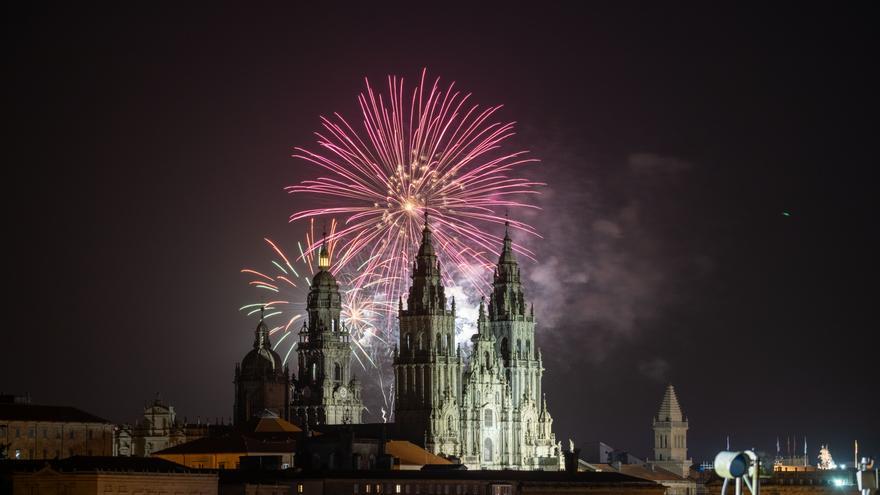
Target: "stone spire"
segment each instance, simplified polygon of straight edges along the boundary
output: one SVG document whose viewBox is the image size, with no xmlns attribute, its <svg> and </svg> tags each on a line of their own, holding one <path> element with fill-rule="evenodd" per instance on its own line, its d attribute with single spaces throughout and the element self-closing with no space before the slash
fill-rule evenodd
<svg viewBox="0 0 880 495">
<path fill-rule="evenodd" d="M 526 309 L 520 276 L 520 270 L 512 248 L 512 241 L 509 234 L 509 221 L 506 221 L 502 250 L 499 256 L 499 260 L 494 272 L 493 289 L 489 305 L 489 315 L 494 320 L 510 320 L 526 316 Z"/>
<path fill-rule="evenodd" d="M 420 246 L 414 262 L 412 277 L 413 281 L 407 300 L 407 313 L 412 314 L 435 314 L 445 312 L 446 300 L 440 276 L 440 266 L 432 242 L 432 232 L 430 228 L 428 214 L 426 209 L 425 214 L 425 222 Z"/>
<path fill-rule="evenodd" d="M 666 422 L 672 421 L 677 422 L 683 421 L 683 416 L 679 402 L 676 395 L 674 387 L 671 384 L 667 386 L 657 417 L 657 421 Z"/>
<path fill-rule="evenodd" d="M 264 321 L 264 315 L 265 305 L 260 310 L 260 320 L 255 331 L 255 338 L 253 346 L 255 350 L 265 349 L 269 349 L 271 346 L 269 331 L 268 327 Z"/>
</svg>

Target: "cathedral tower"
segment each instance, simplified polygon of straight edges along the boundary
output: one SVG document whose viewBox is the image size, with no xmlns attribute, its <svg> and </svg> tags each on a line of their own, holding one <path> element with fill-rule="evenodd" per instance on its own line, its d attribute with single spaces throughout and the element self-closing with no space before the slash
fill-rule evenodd
<svg viewBox="0 0 880 495">
<path fill-rule="evenodd" d="M 235 395 L 233 419 L 235 425 L 241 425 L 267 409 L 285 420 L 290 419 L 289 398 L 291 380 L 288 368 L 282 365 L 282 359 L 272 350 L 269 334 L 269 329 L 263 319 L 263 311 L 261 308 L 261 319 L 255 331 L 253 349 L 248 352 L 240 364 L 236 364 L 234 381 L 235 387 Z"/>
<path fill-rule="evenodd" d="M 395 418 L 400 436 L 423 446 L 433 453 L 458 455 L 460 448 L 460 417 L 462 364 L 459 350 L 455 345 L 455 302 L 447 309 L 439 262 L 435 253 L 426 210 L 421 243 L 413 264 L 412 283 L 407 299 L 406 310 L 401 300 L 399 311 L 400 340 L 394 356 L 395 390 Z"/>
<path fill-rule="evenodd" d="M 363 408 L 360 396 L 360 387 L 357 379 L 352 377 L 351 368 L 352 351 L 349 333 L 340 320 L 341 300 L 338 283 L 330 271 L 330 259 L 325 239 L 319 254 L 318 271 L 313 278 L 307 301 L 307 319 L 299 333 L 298 353 L 299 369 L 293 400 L 293 415 L 297 422 L 314 426 L 322 424 L 356 424 L 361 422 Z"/>
<path fill-rule="evenodd" d="M 666 389 L 657 417 L 653 421 L 653 427 L 655 439 L 654 444 L 654 458 L 651 463 L 684 477 L 688 476 L 692 462 L 687 456 L 687 440 L 688 420 L 684 418 L 673 386 L 669 384 Z"/>
<path fill-rule="evenodd" d="M 535 321 L 533 307 L 527 310 L 520 277 L 520 270 L 512 249 L 512 241 L 509 234 L 509 223 L 506 222 L 502 250 L 494 272 L 492 292 L 489 305 L 489 324 L 496 339 L 497 350 L 504 363 L 508 380 L 511 386 L 514 406 L 518 406 L 525 396 L 534 403 L 540 404 L 543 369 L 541 356 L 535 341 Z"/>
</svg>

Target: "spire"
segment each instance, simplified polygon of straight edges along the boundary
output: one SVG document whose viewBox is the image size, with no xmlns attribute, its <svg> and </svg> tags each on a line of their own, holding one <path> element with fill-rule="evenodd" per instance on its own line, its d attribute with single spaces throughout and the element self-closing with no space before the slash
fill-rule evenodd
<svg viewBox="0 0 880 495">
<path fill-rule="evenodd" d="M 508 320 L 527 316 L 524 296 L 520 280 L 520 270 L 514 254 L 509 230 L 510 222 L 506 219 L 502 249 L 496 266 L 494 270 L 493 289 L 489 305 L 489 314 L 493 320 Z"/>
<path fill-rule="evenodd" d="M 318 266 L 321 271 L 327 271 L 330 266 L 330 258 L 329 253 L 327 248 L 327 244 L 326 231 L 322 235 L 323 239 L 319 255 Z"/>
<path fill-rule="evenodd" d="M 432 314 L 438 311 L 445 311 L 446 301 L 440 275 L 440 265 L 432 244 L 432 233 L 429 223 L 429 214 L 425 208 L 425 222 L 420 247 L 413 261 L 412 285 L 407 300 L 407 311 L 414 311 L 420 314 Z"/>
<path fill-rule="evenodd" d="M 426 207 L 424 214 L 424 227 L 422 233 L 422 238 L 420 246 L 417 257 L 433 256 L 435 255 L 432 243 L 432 232 L 429 225 L 429 215 Z"/>
<path fill-rule="evenodd" d="M 260 311 L 260 320 L 255 331 L 254 349 L 267 349 L 271 347 L 269 335 L 269 329 L 264 320 L 264 316 L 265 306 L 261 306 Z"/>
<path fill-rule="evenodd" d="M 668 385 L 658 413 L 658 421 L 665 422 L 673 421 L 674 422 L 681 422 L 683 419 L 682 411 L 677 398 L 674 387 L 670 384 Z"/>
</svg>

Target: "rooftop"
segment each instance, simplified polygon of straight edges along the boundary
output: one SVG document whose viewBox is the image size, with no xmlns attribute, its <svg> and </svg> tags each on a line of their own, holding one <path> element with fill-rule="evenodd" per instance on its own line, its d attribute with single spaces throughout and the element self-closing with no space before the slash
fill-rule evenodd
<svg viewBox="0 0 880 495">
<path fill-rule="evenodd" d="M 0 403 L 0 420 L 15 421 L 72 422 L 110 424 L 110 421 L 70 406 L 60 406 L 38 405 L 23 403 Z"/>
</svg>

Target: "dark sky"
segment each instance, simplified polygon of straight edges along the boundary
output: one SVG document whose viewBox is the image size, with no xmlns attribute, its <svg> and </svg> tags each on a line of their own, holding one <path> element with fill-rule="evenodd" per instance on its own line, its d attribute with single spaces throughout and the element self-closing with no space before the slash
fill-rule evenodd
<svg viewBox="0 0 880 495">
<path fill-rule="evenodd" d="M 543 1 L 530 7 L 481 7 L 473 2 L 315 9 L 217 9 L 6 11 L 6 172 L 13 323 L 4 331 L 0 391 L 32 394 L 36 402 L 71 404 L 117 421 L 133 421 L 157 391 L 188 418 L 231 416 L 233 366 L 251 346 L 253 322 L 236 311 L 251 296 L 239 269 L 266 259 L 263 236 L 292 242 L 302 231 L 287 224 L 288 214 L 308 206 L 308 197 L 289 197 L 282 189 L 316 173 L 290 156 L 292 146 L 312 144 L 320 113 L 354 114 L 364 75 L 378 82 L 391 73 L 414 80 L 423 68 L 472 92 L 480 104 L 505 103 L 502 119 L 518 121 L 516 144 L 530 149 L 543 161 L 526 172 L 548 183 L 539 201 L 544 210 L 527 220 L 541 227 L 544 242 L 529 241 L 540 261 L 523 265 L 529 298 L 535 301 L 546 368 L 545 385 L 558 439 L 605 442 L 646 457 L 652 437 L 650 428 L 666 383 L 674 383 L 690 424 L 690 451 L 696 460 L 708 459 L 731 435 L 733 447 L 772 450 L 776 437 L 807 436 L 812 457 L 828 441 L 836 458 L 850 460 L 852 439 L 879 455 L 876 184 L 870 172 L 877 164 L 877 51 L 871 36 L 880 18 L 849 3 L 807 9 L 798 3 L 781 6 L 599 4 L 581 12 Z"/>
</svg>

